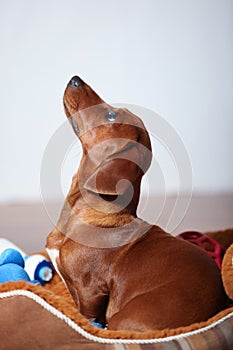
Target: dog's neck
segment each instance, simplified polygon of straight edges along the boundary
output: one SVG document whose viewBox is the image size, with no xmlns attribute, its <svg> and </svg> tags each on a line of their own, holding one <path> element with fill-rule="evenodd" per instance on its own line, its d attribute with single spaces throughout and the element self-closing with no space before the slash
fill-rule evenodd
<svg viewBox="0 0 233 350">
<path fill-rule="evenodd" d="M 127 193 L 118 197 L 117 196 L 101 195 L 88 191 L 84 189 L 80 189 L 78 181 L 78 172 L 73 178 L 71 187 L 62 210 L 58 225 L 63 232 L 67 230 L 73 220 L 78 217 L 81 222 L 89 225 L 101 227 L 117 227 L 126 225 L 135 219 L 140 192 L 140 185 L 141 179 L 139 176 L 134 185 L 134 191 L 133 196 L 127 204 Z"/>
</svg>

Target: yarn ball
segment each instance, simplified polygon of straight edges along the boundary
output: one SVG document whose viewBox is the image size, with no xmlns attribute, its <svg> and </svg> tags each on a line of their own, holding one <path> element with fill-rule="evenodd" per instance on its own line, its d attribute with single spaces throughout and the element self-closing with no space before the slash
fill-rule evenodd
<svg viewBox="0 0 233 350">
<path fill-rule="evenodd" d="M 24 260 L 21 254 L 15 249 L 11 248 L 6 248 L 8 249 L 4 250 L 0 256 L 0 266 L 11 263 L 14 264 L 15 264 L 23 268 L 24 268 L 25 265 Z"/>
<path fill-rule="evenodd" d="M 8 264 L 1 265 L 0 268 L 0 283 L 2 283 L 10 281 L 20 281 L 18 280 L 30 281 L 30 279 L 28 275 L 22 266 L 20 266 L 14 263 L 6 263 Z"/>
</svg>

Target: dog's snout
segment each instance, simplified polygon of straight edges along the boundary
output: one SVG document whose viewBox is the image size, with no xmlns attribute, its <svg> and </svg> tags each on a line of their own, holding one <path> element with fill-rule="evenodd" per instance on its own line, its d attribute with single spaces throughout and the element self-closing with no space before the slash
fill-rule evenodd
<svg viewBox="0 0 233 350">
<path fill-rule="evenodd" d="M 77 88 L 81 87 L 84 83 L 80 77 L 76 76 L 72 77 L 69 83 L 69 85 L 75 88 Z"/>
</svg>

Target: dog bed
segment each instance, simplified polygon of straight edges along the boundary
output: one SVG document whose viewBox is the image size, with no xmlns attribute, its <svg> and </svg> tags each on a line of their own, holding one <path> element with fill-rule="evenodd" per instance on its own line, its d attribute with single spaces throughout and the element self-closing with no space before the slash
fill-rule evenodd
<svg viewBox="0 0 233 350">
<path fill-rule="evenodd" d="M 205 322 L 198 323 L 175 329 L 168 329 L 147 332 L 113 331 L 101 329 L 92 325 L 78 312 L 74 303 L 59 277 L 56 273 L 51 282 L 44 286 L 36 285 L 21 281 L 4 283 L 0 285 L 0 333 L 1 337 L 0 350 L 43 349 L 69 350 L 74 349 L 89 350 L 93 349 L 100 350 L 172 350 L 233 350 L 233 306 L 222 311 Z M 228 294 L 232 299 L 233 293 L 233 268 L 232 264 L 233 254 L 233 245 L 228 248 L 223 261 L 223 275 L 224 285 Z"/>
</svg>

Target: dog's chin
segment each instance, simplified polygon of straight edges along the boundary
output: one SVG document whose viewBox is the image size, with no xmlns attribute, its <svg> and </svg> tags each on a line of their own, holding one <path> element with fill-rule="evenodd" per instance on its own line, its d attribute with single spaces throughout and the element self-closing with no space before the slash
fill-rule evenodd
<svg viewBox="0 0 233 350">
<path fill-rule="evenodd" d="M 67 101 L 66 101 L 64 97 L 63 102 L 64 110 L 67 117 L 69 120 L 69 118 L 77 113 L 78 108 L 75 108 L 75 109 L 71 107 Z"/>
<path fill-rule="evenodd" d="M 66 102 L 64 98 L 63 100 L 63 104 L 65 113 L 68 119 L 70 117 L 71 115 L 71 114 L 68 107 Z"/>
</svg>

